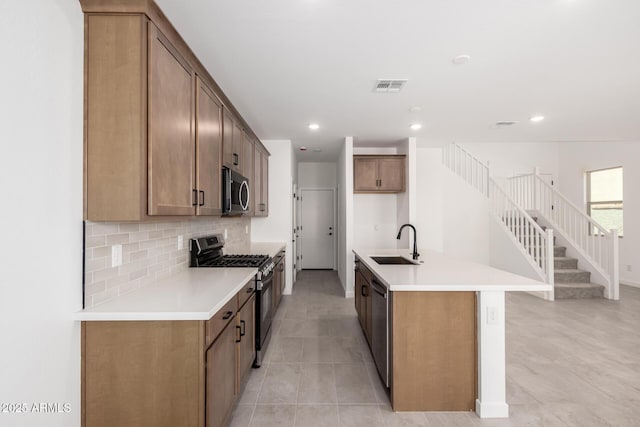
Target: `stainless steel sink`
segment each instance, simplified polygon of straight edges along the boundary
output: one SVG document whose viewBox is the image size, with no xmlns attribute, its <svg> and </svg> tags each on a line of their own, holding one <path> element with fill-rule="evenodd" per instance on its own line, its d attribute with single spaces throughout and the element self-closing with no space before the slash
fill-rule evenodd
<svg viewBox="0 0 640 427">
<path fill-rule="evenodd" d="M 405 258 L 400 256 L 370 256 L 375 262 L 381 265 L 417 265 L 418 263 Z"/>
</svg>

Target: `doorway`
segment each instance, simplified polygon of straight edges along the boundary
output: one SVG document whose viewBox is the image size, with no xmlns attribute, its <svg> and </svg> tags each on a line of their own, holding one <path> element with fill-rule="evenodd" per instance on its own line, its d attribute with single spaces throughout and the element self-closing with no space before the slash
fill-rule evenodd
<svg viewBox="0 0 640 427">
<path fill-rule="evenodd" d="M 301 222 L 300 235 L 301 257 L 300 261 L 302 269 L 335 269 L 335 189 L 301 189 L 300 214 Z"/>
</svg>

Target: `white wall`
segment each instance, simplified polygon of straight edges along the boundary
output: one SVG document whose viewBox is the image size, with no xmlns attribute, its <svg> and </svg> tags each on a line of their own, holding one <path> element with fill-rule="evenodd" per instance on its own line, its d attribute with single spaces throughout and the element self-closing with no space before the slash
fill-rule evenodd
<svg viewBox="0 0 640 427">
<path fill-rule="evenodd" d="M 338 222 L 337 226 L 338 234 L 338 274 L 345 292 L 345 296 L 350 297 L 354 295 L 353 244 L 354 209 L 353 192 L 353 137 L 346 137 L 344 145 L 341 149 L 337 166 L 337 173 L 338 201 L 337 205 L 338 213 Z"/>
<path fill-rule="evenodd" d="M 3 237 L 0 253 L 0 336 L 2 343 L 0 353 L 0 403 L 26 403 L 29 411 L 33 403 L 58 403 L 63 413 L 0 414 L 0 425 L 13 427 L 28 426 L 72 427 L 80 425 L 80 324 L 71 320 L 71 314 L 81 308 L 82 234 L 83 50 L 83 16 L 78 1 L 0 1 L 0 36 L 4 60 L 0 72 L 0 189 L 3 199 L 2 219 Z M 35 263 L 31 254 L 35 244 L 47 244 Z M 70 404 L 70 412 L 64 413 L 64 403 Z"/>
<path fill-rule="evenodd" d="M 418 148 L 416 152 L 416 164 L 420 166 L 416 171 L 416 218 L 414 222 L 419 234 L 419 249 L 429 249 L 441 252 L 444 250 L 443 244 L 444 238 L 444 221 L 443 198 L 444 187 L 442 183 L 445 171 L 442 165 L 442 150 L 438 148 Z"/>
<path fill-rule="evenodd" d="M 415 223 L 418 230 L 420 248 L 431 249 L 489 265 L 489 209 L 488 199 L 442 165 L 442 150 L 438 148 L 418 148 L 416 155 L 417 162 L 416 179 L 416 218 Z"/>
<path fill-rule="evenodd" d="M 251 240 L 258 242 L 286 242 L 286 260 L 287 264 L 285 294 L 290 294 L 292 290 L 292 272 L 293 260 L 291 236 L 293 224 L 292 211 L 293 205 L 292 191 L 293 185 L 293 148 L 290 140 L 267 140 L 262 142 L 271 154 L 269 158 L 269 216 L 251 218 Z"/>
<path fill-rule="evenodd" d="M 298 164 L 298 184 L 299 188 L 336 188 L 337 182 L 337 163 L 321 162 L 302 162 Z"/>
<path fill-rule="evenodd" d="M 623 197 L 624 205 L 623 212 L 624 230 L 625 236 L 619 240 L 620 268 L 620 282 L 640 286 L 640 259 L 638 255 L 640 251 L 640 185 L 640 142 L 619 143 L 611 142 L 605 143 L 563 143 L 559 145 L 559 161 L 562 166 L 560 172 L 561 192 L 579 207 L 586 208 L 585 191 L 585 175 L 587 171 L 619 166 L 623 166 Z M 627 271 L 629 265 L 632 271 Z"/>
<path fill-rule="evenodd" d="M 417 208 L 416 197 L 417 192 L 416 185 L 416 138 L 411 137 L 399 144 L 398 150 L 398 154 L 403 154 L 406 156 L 405 163 L 405 192 L 397 194 L 397 221 L 396 226 L 398 230 L 402 224 L 409 223 L 415 225 Z M 403 231 L 402 235 L 400 240 L 396 240 L 396 248 L 407 248 L 412 249 L 415 236 L 411 230 L 408 229 Z M 420 234 L 421 238 L 426 236 Z M 416 230 L 418 235 L 420 230 Z M 417 243 L 420 244 L 420 239 Z"/>
</svg>

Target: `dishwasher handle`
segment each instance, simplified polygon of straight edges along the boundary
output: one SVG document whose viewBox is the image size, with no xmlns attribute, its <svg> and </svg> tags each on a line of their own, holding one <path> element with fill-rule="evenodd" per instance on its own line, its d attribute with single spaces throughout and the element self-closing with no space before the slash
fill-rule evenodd
<svg viewBox="0 0 640 427">
<path fill-rule="evenodd" d="M 387 299 L 387 291 L 386 287 L 385 287 L 374 279 L 371 284 L 372 289 L 381 296 L 385 299 Z"/>
</svg>

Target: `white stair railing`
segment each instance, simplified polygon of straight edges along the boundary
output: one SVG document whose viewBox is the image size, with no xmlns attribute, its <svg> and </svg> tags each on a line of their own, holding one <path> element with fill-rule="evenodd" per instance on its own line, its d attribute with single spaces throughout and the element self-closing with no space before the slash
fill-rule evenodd
<svg viewBox="0 0 640 427">
<path fill-rule="evenodd" d="M 554 285 L 554 266 L 553 229 L 545 230 L 501 188 L 491 177 L 489 187 L 491 196 L 490 200 L 491 208 L 493 214 L 519 245 L 522 251 L 542 280 L 549 284 Z M 553 301 L 553 290 L 547 297 Z"/>
<path fill-rule="evenodd" d="M 443 164 L 487 197 L 489 196 L 489 167 L 474 156 L 455 143 L 451 143 L 443 148 Z"/>
<path fill-rule="evenodd" d="M 443 165 L 460 177 L 490 199 L 492 213 L 514 240 L 523 254 L 543 281 L 553 285 L 554 281 L 553 231 L 549 229 L 545 232 L 524 209 L 519 206 L 489 175 L 489 166 L 455 143 L 443 147 Z M 553 300 L 553 290 L 547 293 L 546 299 Z"/>
<path fill-rule="evenodd" d="M 605 293 L 608 298 L 618 300 L 619 294 L 618 230 L 608 231 L 541 178 L 537 173 L 518 176 L 509 179 L 509 191 L 514 201 L 525 209 L 538 211 L 558 232 L 562 234 L 579 253 L 605 280 Z"/>
</svg>

